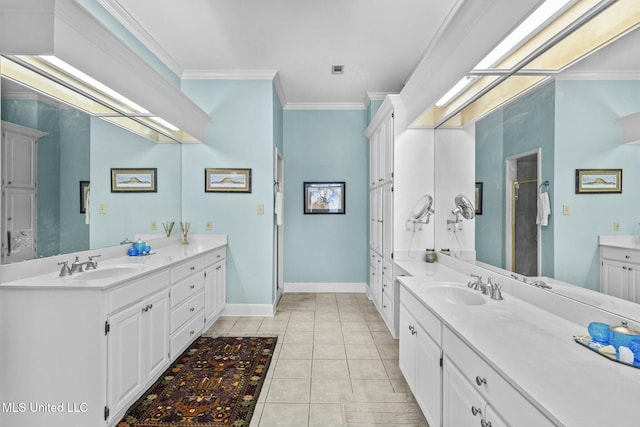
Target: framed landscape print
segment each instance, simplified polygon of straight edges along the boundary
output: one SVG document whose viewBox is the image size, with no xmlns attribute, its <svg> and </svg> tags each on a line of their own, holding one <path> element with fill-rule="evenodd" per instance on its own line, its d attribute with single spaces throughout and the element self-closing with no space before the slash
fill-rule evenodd
<svg viewBox="0 0 640 427">
<path fill-rule="evenodd" d="M 122 192 L 157 192 L 157 168 L 111 168 L 111 193 Z"/>
<path fill-rule="evenodd" d="M 304 214 L 345 214 L 345 182 L 304 182 Z"/>
<path fill-rule="evenodd" d="M 233 169 L 211 168 L 205 168 L 205 192 L 226 192 L 247 193 L 251 193 L 251 169 Z"/>
<path fill-rule="evenodd" d="M 576 184 L 575 193 L 577 194 L 602 193 L 622 193 L 622 169 L 576 169 L 576 173 L 575 180 Z"/>
</svg>

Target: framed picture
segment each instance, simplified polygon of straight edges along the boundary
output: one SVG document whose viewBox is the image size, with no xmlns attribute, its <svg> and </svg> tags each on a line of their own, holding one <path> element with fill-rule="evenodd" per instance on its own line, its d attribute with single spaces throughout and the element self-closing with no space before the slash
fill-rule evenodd
<svg viewBox="0 0 640 427">
<path fill-rule="evenodd" d="M 157 192 L 157 168 L 111 168 L 111 193 L 122 192 Z"/>
<path fill-rule="evenodd" d="M 231 169 L 205 168 L 205 192 L 226 192 L 247 193 L 251 193 L 251 169 Z"/>
<path fill-rule="evenodd" d="M 89 187 L 90 182 L 88 181 L 80 181 L 79 184 L 79 199 L 80 213 L 82 214 L 86 213 L 86 204 L 88 200 L 90 185 Z"/>
<path fill-rule="evenodd" d="M 345 182 L 304 182 L 304 214 L 345 214 Z"/>
<path fill-rule="evenodd" d="M 576 169 L 575 182 L 575 194 L 601 193 L 622 193 L 622 169 Z"/>
<path fill-rule="evenodd" d="M 481 182 L 476 182 L 475 185 L 475 214 L 478 215 L 482 215 L 483 190 L 483 183 Z"/>
</svg>

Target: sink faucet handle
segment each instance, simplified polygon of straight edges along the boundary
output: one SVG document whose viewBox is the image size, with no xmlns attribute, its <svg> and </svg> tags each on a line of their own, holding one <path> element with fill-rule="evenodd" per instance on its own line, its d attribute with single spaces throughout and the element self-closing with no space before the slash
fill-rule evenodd
<svg viewBox="0 0 640 427">
<path fill-rule="evenodd" d="M 478 275 L 472 274 L 471 273 L 472 280 L 468 282 L 467 286 L 473 289 L 474 290 L 478 290 L 482 284 L 482 277 Z"/>
<path fill-rule="evenodd" d="M 83 272 L 82 265 L 82 264 L 80 261 L 78 256 L 76 256 L 74 261 L 71 266 L 71 273 L 78 272 Z"/>
<path fill-rule="evenodd" d="M 97 254 L 99 255 L 93 255 L 88 257 L 89 261 L 92 261 L 94 257 L 95 258 L 101 257 L 101 254 Z"/>
<path fill-rule="evenodd" d="M 100 254 L 96 255 L 93 255 L 88 257 L 89 261 L 87 263 L 83 263 L 85 264 L 85 269 L 88 270 L 92 270 L 96 269 L 98 264 L 96 260 L 95 262 L 93 259 L 101 256 Z"/>
<path fill-rule="evenodd" d="M 61 265 L 62 265 L 59 276 L 63 277 L 64 276 L 68 276 L 72 274 L 70 269 L 68 265 L 68 261 L 63 261 L 56 264 Z"/>
<path fill-rule="evenodd" d="M 491 294 L 491 298 L 495 300 L 503 300 L 502 294 L 501 291 L 501 286 L 497 283 L 493 283 L 495 284 L 491 284 L 491 288 L 490 290 Z"/>
</svg>

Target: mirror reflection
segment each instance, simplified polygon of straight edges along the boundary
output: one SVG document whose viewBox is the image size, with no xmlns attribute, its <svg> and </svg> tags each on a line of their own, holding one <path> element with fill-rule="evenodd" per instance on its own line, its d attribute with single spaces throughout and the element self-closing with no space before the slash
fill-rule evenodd
<svg viewBox="0 0 640 427">
<path fill-rule="evenodd" d="M 179 220 L 181 216 L 181 164 L 179 144 L 157 144 L 138 135 L 74 108 L 8 79 L 1 78 L 1 92 L 2 144 L 3 167 L 2 202 L 2 262 L 7 263 L 117 245 L 122 241 L 141 233 L 162 235 L 161 222 Z M 157 168 L 158 193 L 111 193 L 111 168 L 132 168 Z"/>
<path fill-rule="evenodd" d="M 632 144 L 623 144 L 619 119 L 640 112 L 640 30 L 634 30 L 611 44 L 466 127 L 475 133 L 475 181 L 482 184 L 482 213 L 475 218 L 475 246 L 476 260 L 524 276 L 542 276 L 579 286 L 570 296 L 586 302 L 594 297 L 586 290 L 600 291 L 601 265 L 599 243 L 602 236 L 615 236 L 608 241 L 626 241 L 625 246 L 640 248 L 640 221 L 634 209 L 640 196 L 640 171 L 637 167 L 640 146 Z M 622 193 L 576 193 L 576 172 L 585 169 L 622 169 Z M 606 293 L 633 302 L 640 302 L 640 291 L 609 289 Z M 629 310 L 629 317 L 638 318 L 637 305 Z M 440 146 L 442 138 L 437 138 L 436 149 Z M 614 279 L 626 283 L 624 278 L 619 276 Z M 520 78 L 515 76 L 506 81 Z"/>
</svg>

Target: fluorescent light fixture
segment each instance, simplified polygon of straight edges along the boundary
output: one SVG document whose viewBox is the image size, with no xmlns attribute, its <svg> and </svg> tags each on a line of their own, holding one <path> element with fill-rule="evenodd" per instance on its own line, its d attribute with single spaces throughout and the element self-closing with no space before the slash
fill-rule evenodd
<svg viewBox="0 0 640 427">
<path fill-rule="evenodd" d="M 447 105 L 447 104 L 461 93 L 478 78 L 474 76 L 465 76 L 457 83 L 444 95 L 436 102 L 436 106 L 441 108 Z"/>
<path fill-rule="evenodd" d="M 545 25 L 572 0 L 547 0 L 500 43 L 473 68 L 476 70 L 484 70 L 489 69 L 494 66 L 508 54 L 510 53 L 533 34 L 538 32 Z"/>
<path fill-rule="evenodd" d="M 79 80 L 99 91 L 128 106 L 137 112 L 143 114 L 150 114 L 150 112 L 112 89 L 65 62 L 54 56 L 49 56 L 43 55 L 38 57 L 57 68 L 69 74 Z"/>
</svg>

